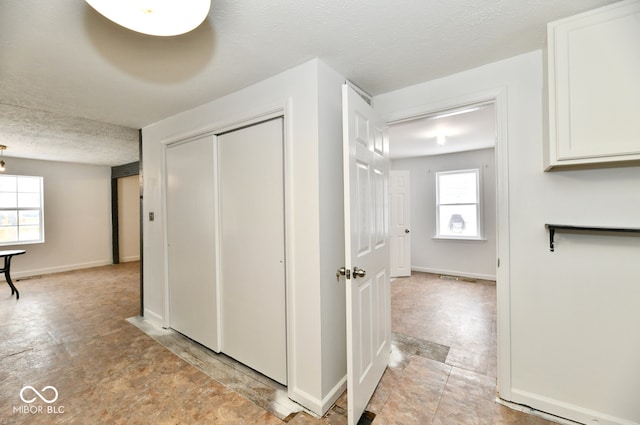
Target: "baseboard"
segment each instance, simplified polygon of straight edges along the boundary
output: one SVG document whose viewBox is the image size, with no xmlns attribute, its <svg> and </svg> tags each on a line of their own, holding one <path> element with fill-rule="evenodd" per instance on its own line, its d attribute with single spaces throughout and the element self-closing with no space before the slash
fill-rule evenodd
<svg viewBox="0 0 640 425">
<path fill-rule="evenodd" d="M 144 309 L 144 319 L 147 320 L 153 325 L 159 328 L 163 328 L 164 326 L 164 317 L 148 309 Z"/>
<path fill-rule="evenodd" d="M 546 413 L 566 420 L 566 424 L 576 423 L 590 425 L 640 425 L 627 419 L 615 417 L 604 413 L 595 411 L 578 406 L 525 391 L 516 389 L 513 389 L 511 393 L 512 398 L 511 402 L 523 405 L 541 413 Z"/>
<path fill-rule="evenodd" d="M 311 412 L 319 417 L 325 413 L 322 409 L 323 404 L 322 401 L 315 397 L 314 397 L 298 388 L 290 385 L 288 393 L 289 398 L 307 409 Z"/>
<path fill-rule="evenodd" d="M 343 394 L 347 387 L 347 376 L 345 375 L 336 385 L 322 401 L 322 410 L 323 414 L 327 412 L 334 404 L 339 397 Z"/>
<path fill-rule="evenodd" d="M 120 261 L 121 263 L 128 262 L 132 262 L 141 260 L 139 255 L 136 256 L 132 256 L 121 258 L 120 257 Z"/>
<path fill-rule="evenodd" d="M 333 405 L 346 389 L 347 385 L 347 379 L 346 374 L 329 392 L 322 400 L 312 396 L 306 392 L 292 386 L 289 387 L 289 398 L 302 406 L 309 411 L 319 417 L 323 416 Z"/>
<path fill-rule="evenodd" d="M 496 275 L 492 275 L 475 273 L 455 270 L 451 270 L 437 269 L 422 267 L 412 266 L 411 269 L 413 271 L 447 275 L 464 277 L 469 278 L 485 280 L 489 280 L 496 281 Z"/>
<path fill-rule="evenodd" d="M 112 264 L 112 259 L 108 259 L 84 263 L 71 264 L 60 266 L 37 269 L 12 272 L 11 274 L 12 280 L 18 280 L 22 278 L 37 276 L 48 274 L 64 272 L 69 271 L 103 266 Z"/>
</svg>

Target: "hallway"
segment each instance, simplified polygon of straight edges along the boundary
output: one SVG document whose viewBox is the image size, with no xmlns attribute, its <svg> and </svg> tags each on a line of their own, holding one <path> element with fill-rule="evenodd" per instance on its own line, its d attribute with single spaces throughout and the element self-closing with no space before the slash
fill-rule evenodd
<svg viewBox="0 0 640 425">
<path fill-rule="evenodd" d="M 152 336 L 140 331 L 139 306 L 139 263 L 115 265 L 29 278 L 16 282 L 22 296 L 18 302 L 5 284 L 0 295 L 0 357 L 3 366 L 0 375 L 0 416 L 3 424 L 171 424 L 266 425 L 346 424 L 344 395 L 324 418 L 315 418 L 281 395 L 287 392 L 276 384 L 227 358 L 212 353 L 172 331 L 146 330 Z M 547 425 L 553 422 L 511 410 L 495 403 L 495 285 L 488 282 L 473 283 L 442 279 L 434 275 L 416 273 L 414 277 L 396 280 L 392 285 L 394 339 L 392 361 L 368 408 L 375 415 L 374 424 L 428 425 L 433 424 L 524 424 Z M 47 403 L 38 399 L 28 404 L 23 400 L 37 399 L 36 389 Z"/>
</svg>

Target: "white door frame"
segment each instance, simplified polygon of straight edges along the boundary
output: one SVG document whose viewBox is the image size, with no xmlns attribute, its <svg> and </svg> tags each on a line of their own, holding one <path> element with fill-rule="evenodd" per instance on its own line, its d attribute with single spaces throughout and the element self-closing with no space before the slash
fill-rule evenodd
<svg viewBox="0 0 640 425">
<path fill-rule="evenodd" d="M 494 102 L 496 114 L 496 143 L 495 150 L 496 176 L 496 228 L 497 262 L 496 277 L 497 299 L 497 332 L 498 340 L 497 344 L 498 370 L 497 389 L 500 398 L 507 400 L 511 399 L 511 333 L 510 296 L 510 258 L 509 195 L 508 180 L 509 170 L 508 166 L 507 95 L 507 87 L 499 87 L 492 90 L 444 100 L 436 103 L 426 104 L 410 109 L 393 112 L 388 118 L 387 125 L 396 123 L 456 108 L 489 101 Z"/>
</svg>

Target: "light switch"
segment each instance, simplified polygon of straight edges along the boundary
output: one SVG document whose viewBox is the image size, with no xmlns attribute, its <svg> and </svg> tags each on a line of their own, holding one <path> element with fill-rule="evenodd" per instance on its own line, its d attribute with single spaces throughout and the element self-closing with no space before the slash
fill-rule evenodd
<svg viewBox="0 0 640 425">
<path fill-rule="evenodd" d="M 154 221 L 155 216 L 154 212 L 149 212 L 149 221 Z"/>
</svg>

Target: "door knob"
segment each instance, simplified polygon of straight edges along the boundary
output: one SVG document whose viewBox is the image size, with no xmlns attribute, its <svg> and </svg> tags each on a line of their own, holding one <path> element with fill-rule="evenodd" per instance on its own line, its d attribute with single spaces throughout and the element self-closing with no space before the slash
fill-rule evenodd
<svg viewBox="0 0 640 425">
<path fill-rule="evenodd" d="M 409 229 L 405 229 L 405 233 L 408 233 L 406 234 L 410 233 L 410 230 Z"/>
<path fill-rule="evenodd" d="M 356 267 L 354 267 L 353 270 L 353 274 L 354 278 L 360 277 L 364 277 L 366 276 L 366 272 L 364 269 L 360 269 Z"/>
<path fill-rule="evenodd" d="M 346 277 L 346 279 L 350 279 L 350 270 L 345 268 L 344 266 L 338 269 L 336 273 L 336 278 L 338 282 L 341 275 Z"/>
</svg>

